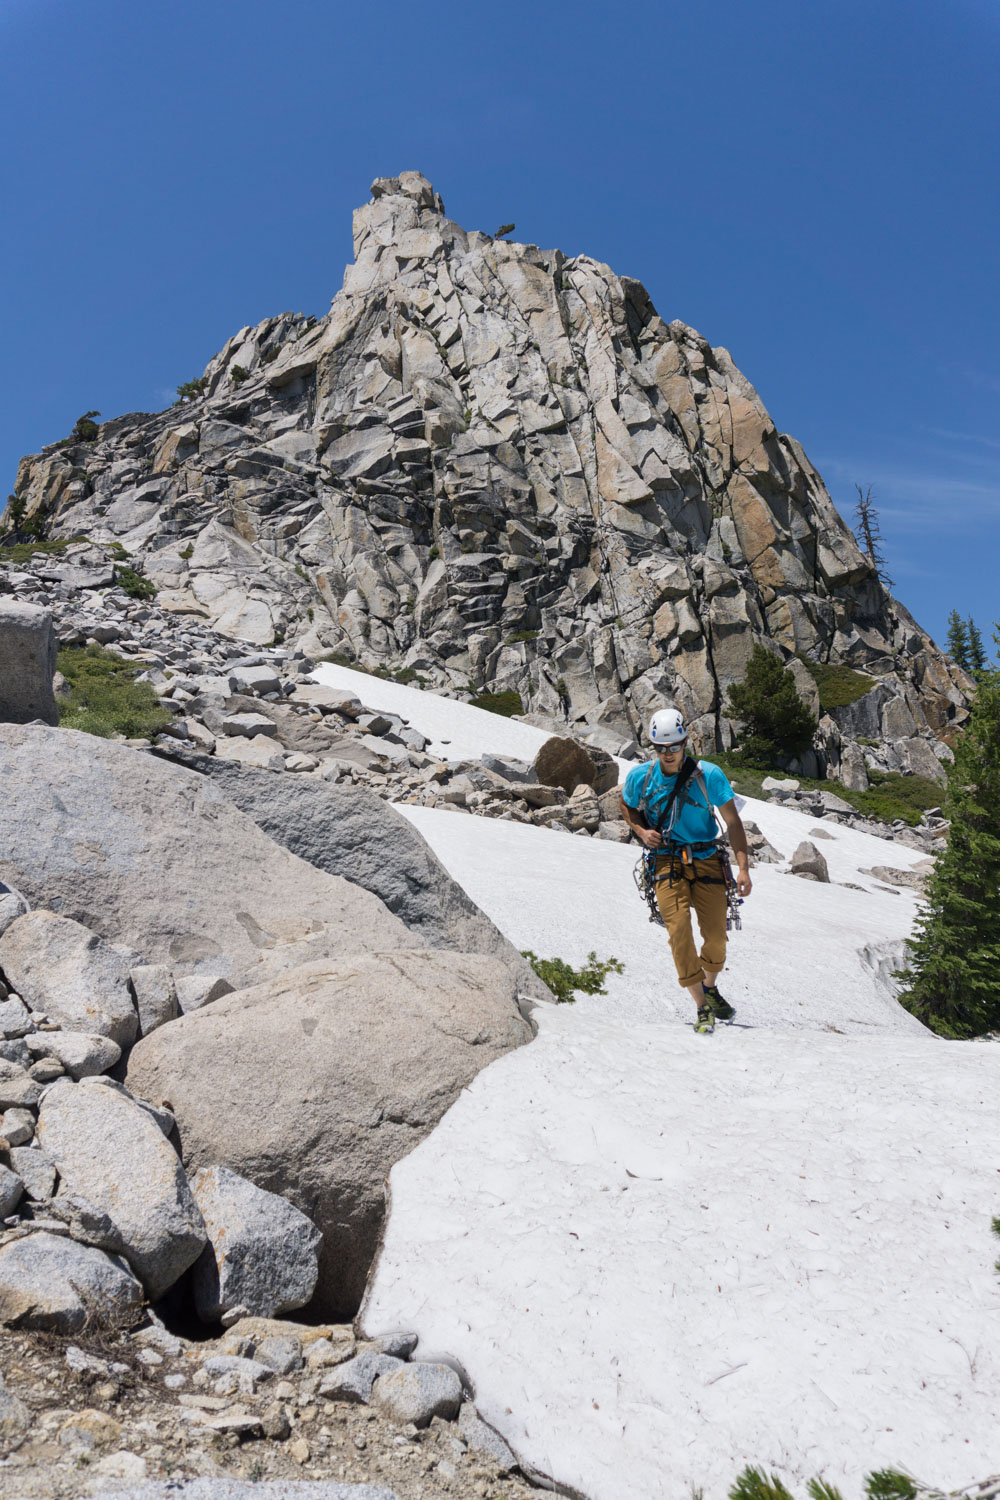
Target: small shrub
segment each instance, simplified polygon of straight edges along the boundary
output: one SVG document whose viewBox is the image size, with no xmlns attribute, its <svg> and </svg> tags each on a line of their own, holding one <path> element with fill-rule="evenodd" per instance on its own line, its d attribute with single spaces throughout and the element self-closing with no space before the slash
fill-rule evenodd
<svg viewBox="0 0 1000 1500">
<path fill-rule="evenodd" d="M 93 418 L 100 416 L 100 411 L 92 410 L 85 413 L 77 419 L 70 435 L 70 440 L 74 442 L 93 442 L 98 438 L 99 428 Z"/>
<path fill-rule="evenodd" d="M 874 679 L 847 666 L 827 663 L 818 663 L 800 654 L 799 658 L 813 677 L 818 686 L 820 707 L 823 712 L 850 705 L 862 697 L 876 685 Z"/>
<path fill-rule="evenodd" d="M 429 561 L 440 559 L 440 551 L 438 545 L 434 545 L 429 549 L 428 558 Z"/>
<path fill-rule="evenodd" d="M 523 713 L 523 705 L 519 694 L 512 689 L 498 693 L 484 692 L 475 697 L 471 701 L 472 706 L 477 707 L 504 717 L 511 717 Z"/>
<path fill-rule="evenodd" d="M 307 619 L 312 622 L 314 618 L 314 611 L 312 606 L 308 606 L 306 610 Z"/>
<path fill-rule="evenodd" d="M 24 522 L 27 504 L 26 497 L 15 494 L 9 494 L 3 517 L 5 531 L 17 532 Z"/>
<path fill-rule="evenodd" d="M 285 630 L 280 628 L 275 630 L 271 644 L 274 645 L 279 645 L 283 644 L 286 638 L 286 634 Z"/>
<path fill-rule="evenodd" d="M 273 361 L 277 356 L 279 351 L 278 346 L 275 345 L 266 346 L 261 350 L 260 357 L 262 363 L 267 364 Z"/>
<path fill-rule="evenodd" d="M 524 642 L 532 642 L 536 640 L 541 632 L 537 629 L 523 629 L 513 633 L 506 638 L 506 644 L 514 644 Z"/>
<path fill-rule="evenodd" d="M 529 962 L 534 972 L 548 985 L 558 1003 L 573 1003 L 576 991 L 588 994 L 606 994 L 604 982 L 610 972 L 620 973 L 624 972 L 624 964 L 614 957 L 598 961 L 595 950 L 588 953 L 586 966 L 577 971 L 561 958 L 540 959 L 532 950 L 522 950 L 522 954 Z"/>
<path fill-rule="evenodd" d="M 995 1235 L 1000 1236 L 1000 1217 L 994 1216 L 991 1221 L 991 1227 L 992 1231 Z M 995 1269 L 1000 1273 L 1000 1260 L 999 1258 L 995 1264 Z"/>
<path fill-rule="evenodd" d="M 122 734 L 129 738 L 152 738 L 170 722 L 171 716 L 159 703 L 155 691 L 149 683 L 136 683 L 135 677 L 140 667 L 99 646 L 92 645 L 85 648 L 63 648 L 58 652 L 57 665 L 69 685 L 69 692 L 58 704 L 60 725 L 104 738 Z"/>
<path fill-rule="evenodd" d="M 209 381 L 205 375 L 196 379 L 179 384 L 176 389 L 179 401 L 194 400 L 204 392 Z"/>
<path fill-rule="evenodd" d="M 107 549 L 116 558 L 123 561 L 127 561 L 130 555 L 121 543 L 116 541 L 106 544 Z"/>
<path fill-rule="evenodd" d="M 729 1500 L 793 1500 L 791 1493 L 776 1475 L 767 1476 L 763 1470 L 752 1466 L 747 1466 L 740 1474 L 729 1491 Z"/>
<path fill-rule="evenodd" d="M 180 558 L 186 561 L 190 559 L 193 555 L 194 549 L 193 543 L 188 543 L 179 553 Z"/>
<path fill-rule="evenodd" d="M 233 365 L 230 370 L 230 378 L 233 385 L 237 387 L 241 386 L 244 382 L 250 378 L 249 372 L 243 367 L 239 365 Z"/>
<path fill-rule="evenodd" d="M 113 577 L 114 584 L 122 589 L 129 597 L 139 600 L 148 600 L 155 597 L 157 590 L 154 583 L 131 566 L 115 567 Z"/>
</svg>

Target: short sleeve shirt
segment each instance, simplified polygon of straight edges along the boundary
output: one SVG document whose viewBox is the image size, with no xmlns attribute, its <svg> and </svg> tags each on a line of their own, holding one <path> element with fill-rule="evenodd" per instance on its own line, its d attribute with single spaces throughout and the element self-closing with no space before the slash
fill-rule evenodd
<svg viewBox="0 0 1000 1500">
<path fill-rule="evenodd" d="M 718 828 L 712 807 L 720 807 L 735 797 L 724 771 L 708 762 L 698 762 L 711 806 L 707 806 L 697 782 L 693 776 L 688 780 L 675 807 L 676 816 L 671 834 L 671 842 L 695 846 L 714 844 L 718 837 Z M 665 776 L 657 761 L 634 767 L 628 774 L 622 789 L 623 800 L 630 808 L 637 808 L 644 799 L 646 820 L 652 828 L 660 828 L 677 776 Z"/>
</svg>

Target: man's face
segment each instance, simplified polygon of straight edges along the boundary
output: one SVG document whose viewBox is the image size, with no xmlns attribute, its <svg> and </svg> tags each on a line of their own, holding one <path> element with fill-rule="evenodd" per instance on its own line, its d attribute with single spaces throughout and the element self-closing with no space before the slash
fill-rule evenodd
<svg viewBox="0 0 1000 1500">
<path fill-rule="evenodd" d="M 665 775 L 676 775 L 682 766 L 687 747 L 687 742 L 683 741 L 676 745 L 658 747 L 658 756 L 660 767 Z"/>
</svg>

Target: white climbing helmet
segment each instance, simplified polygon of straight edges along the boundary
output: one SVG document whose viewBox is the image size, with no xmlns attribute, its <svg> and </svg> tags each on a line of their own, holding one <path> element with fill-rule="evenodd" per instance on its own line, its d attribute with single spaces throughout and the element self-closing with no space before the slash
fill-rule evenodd
<svg viewBox="0 0 1000 1500">
<path fill-rule="evenodd" d="M 649 724 L 649 739 L 654 746 L 673 746 L 684 742 L 687 738 L 688 733 L 682 713 L 677 708 L 669 708 L 656 711 Z"/>
</svg>

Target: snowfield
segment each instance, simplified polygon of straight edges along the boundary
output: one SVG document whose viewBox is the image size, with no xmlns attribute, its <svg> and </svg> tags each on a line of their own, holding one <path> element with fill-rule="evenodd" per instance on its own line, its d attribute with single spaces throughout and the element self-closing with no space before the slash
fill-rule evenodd
<svg viewBox="0 0 1000 1500">
<path fill-rule="evenodd" d="M 579 964 L 591 949 L 625 960 L 625 973 L 608 977 L 608 994 L 536 1009 L 537 1039 L 482 1071 L 426 1140 L 392 1170 L 388 1230 L 361 1318 L 367 1334 L 415 1328 L 423 1358 L 447 1350 L 468 1368 L 479 1408 L 529 1464 L 594 1500 L 689 1500 L 695 1490 L 720 1500 L 745 1463 L 764 1464 L 798 1493 L 813 1474 L 841 1484 L 850 1500 L 868 1469 L 896 1465 L 933 1484 L 954 1488 L 1000 1468 L 1000 1289 L 991 1216 L 1000 1212 L 999 1048 L 939 1040 L 901 1009 L 876 971 L 879 954 L 896 954 L 918 908 L 912 893 L 883 891 L 862 869 L 915 864 L 918 852 L 763 803 L 743 807 L 785 857 L 818 825 L 833 838 L 818 840 L 836 884 L 820 885 L 759 865 L 721 987 L 738 1008 L 737 1024 L 702 1038 L 689 1029 L 693 1006 L 676 982 L 664 931 L 650 924 L 631 879 L 637 848 L 453 812 L 401 806 L 453 875 L 517 945 Z M 499 753 L 532 755 L 504 740 L 513 723 L 435 698 L 441 736 Z M 401 713 L 423 730 L 414 690 L 383 683 L 408 697 L 371 704 Z"/>
</svg>

